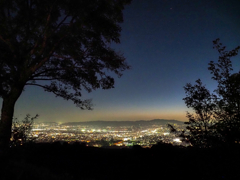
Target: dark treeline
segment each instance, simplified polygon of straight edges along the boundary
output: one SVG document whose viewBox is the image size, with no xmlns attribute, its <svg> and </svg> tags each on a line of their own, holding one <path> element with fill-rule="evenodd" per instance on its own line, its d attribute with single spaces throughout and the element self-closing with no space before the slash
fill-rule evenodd
<svg viewBox="0 0 240 180">
<path fill-rule="evenodd" d="M 113 179 L 117 180 L 140 179 L 192 179 L 196 180 L 209 179 L 240 179 L 238 163 L 240 159 L 239 153 L 240 148 L 231 149 L 227 148 L 209 149 L 204 149 L 189 147 L 188 148 L 159 143 L 151 148 L 142 148 L 139 146 L 135 146 L 131 149 L 109 149 L 89 147 L 76 143 L 72 145 L 66 144 L 55 143 L 51 144 L 30 144 L 10 149 L 10 151 L 1 154 L 1 165 L 4 165 L 1 172 L 1 179 L 32 179 L 36 180 L 45 179 L 95 179 L 102 179 L 107 180 Z"/>
</svg>

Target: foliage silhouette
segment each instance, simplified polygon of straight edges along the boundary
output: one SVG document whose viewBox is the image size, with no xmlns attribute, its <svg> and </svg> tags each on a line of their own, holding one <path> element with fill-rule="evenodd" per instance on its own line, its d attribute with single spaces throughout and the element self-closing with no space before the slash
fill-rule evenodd
<svg viewBox="0 0 240 180">
<path fill-rule="evenodd" d="M 187 97 L 183 98 L 187 107 L 193 109 L 194 114 L 187 112 L 187 117 L 190 121 L 185 122 L 187 131 L 177 132 L 173 126 L 169 125 L 171 132 L 177 133 L 179 137 L 181 137 L 183 141 L 189 141 L 193 146 L 202 147 L 214 147 L 222 144 L 229 145 L 240 141 L 240 78 L 240 73 L 231 73 L 233 70 L 230 58 L 236 56 L 240 47 L 239 46 L 230 51 L 226 51 L 224 46 L 220 43 L 220 39 L 216 39 L 213 43 L 215 49 L 217 49 L 219 56 L 218 62 L 210 61 L 208 70 L 209 69 L 212 75 L 212 79 L 218 83 L 217 88 L 211 93 L 202 83 L 200 79 L 197 80 L 195 86 L 188 82 L 184 87 L 184 88 Z"/>
<path fill-rule="evenodd" d="M 24 118 L 20 123 L 16 117 L 13 121 L 12 134 L 12 138 L 10 140 L 10 146 L 17 146 L 22 145 L 28 142 L 34 142 L 34 141 L 36 138 L 29 136 L 29 134 L 32 129 L 32 127 L 34 120 L 38 118 L 40 116 L 38 115 L 31 117 L 28 113 L 25 118 Z"/>
<path fill-rule="evenodd" d="M 82 109 L 92 109 L 91 100 L 80 100 L 82 89 L 90 92 L 99 88 L 108 89 L 114 87 L 114 78 L 107 74 L 107 71 L 113 71 L 119 78 L 123 71 L 130 68 L 122 54 L 114 51 L 109 44 L 114 43 L 120 43 L 120 36 L 121 28 L 119 24 L 123 22 L 123 17 L 122 12 L 125 5 L 129 4 L 132 0 L 100 0 L 102 1 L 94 0 L 89 1 L 83 0 L 4 0 L 0 2 L 0 95 L 3 100 L 1 112 L 0 131 L 0 145 L 6 147 L 9 142 L 10 137 L 15 104 L 27 85 L 40 87 L 66 100 L 72 100 L 76 106 Z"/>
</svg>

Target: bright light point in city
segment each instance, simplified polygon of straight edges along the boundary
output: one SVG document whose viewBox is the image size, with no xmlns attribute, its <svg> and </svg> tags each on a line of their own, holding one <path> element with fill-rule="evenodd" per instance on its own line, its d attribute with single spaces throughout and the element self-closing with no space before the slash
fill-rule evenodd
<svg viewBox="0 0 240 180">
<path fill-rule="evenodd" d="M 174 138 L 176 139 L 174 139 L 172 140 L 176 142 L 180 142 L 182 141 L 178 138 Z"/>
<path fill-rule="evenodd" d="M 151 132 L 154 133 L 158 130 L 156 129 Z"/>
</svg>

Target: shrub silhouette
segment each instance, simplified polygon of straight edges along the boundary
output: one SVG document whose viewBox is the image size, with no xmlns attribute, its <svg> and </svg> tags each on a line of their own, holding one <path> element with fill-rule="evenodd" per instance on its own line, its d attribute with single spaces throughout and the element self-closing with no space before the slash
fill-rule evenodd
<svg viewBox="0 0 240 180">
<path fill-rule="evenodd" d="M 37 115 L 33 117 L 30 116 L 30 114 L 27 114 L 25 118 L 21 121 L 19 121 L 16 117 L 13 121 L 12 132 L 12 137 L 10 142 L 10 146 L 17 146 L 22 145 L 28 142 L 32 142 L 37 138 L 30 137 L 29 134 L 32 128 L 32 127 L 34 120 L 38 118 L 40 116 L 38 115 Z"/>
</svg>

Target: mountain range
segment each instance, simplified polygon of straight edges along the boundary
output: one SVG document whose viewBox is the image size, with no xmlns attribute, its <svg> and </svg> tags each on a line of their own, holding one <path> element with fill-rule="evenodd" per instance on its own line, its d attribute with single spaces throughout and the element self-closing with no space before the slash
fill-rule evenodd
<svg viewBox="0 0 240 180">
<path fill-rule="evenodd" d="M 63 125 L 70 126 L 83 125 L 100 126 L 113 126 L 111 127 L 118 126 L 136 126 L 141 125 L 139 126 L 154 125 L 159 125 L 174 124 L 183 125 L 184 123 L 184 122 L 176 120 L 157 119 L 156 119 L 152 119 L 154 120 L 146 120 L 128 121 L 105 121 L 101 120 L 97 121 L 93 121 L 77 122 L 68 122 L 61 124 Z"/>
</svg>

